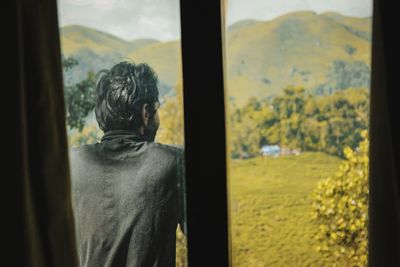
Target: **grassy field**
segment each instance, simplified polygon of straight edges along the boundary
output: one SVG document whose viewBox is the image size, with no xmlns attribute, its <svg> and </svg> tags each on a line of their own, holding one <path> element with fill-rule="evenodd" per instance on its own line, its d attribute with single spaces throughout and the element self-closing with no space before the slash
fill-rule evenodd
<svg viewBox="0 0 400 267">
<path fill-rule="evenodd" d="M 313 238 L 316 227 L 310 219 L 311 207 L 310 193 L 315 187 L 318 181 L 331 175 L 337 171 L 341 160 L 323 153 L 313 153 L 309 152 L 296 156 L 289 156 L 277 158 L 258 158 L 246 160 L 234 160 L 231 165 L 230 188 L 233 261 L 234 266 L 256 267 L 261 266 L 332 266 L 334 262 L 321 258 L 315 249 L 316 243 Z"/>
</svg>

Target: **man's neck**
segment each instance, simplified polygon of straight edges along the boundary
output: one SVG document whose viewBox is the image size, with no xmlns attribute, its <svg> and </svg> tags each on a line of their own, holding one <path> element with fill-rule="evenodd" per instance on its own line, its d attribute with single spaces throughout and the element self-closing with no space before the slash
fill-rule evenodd
<svg viewBox="0 0 400 267">
<path fill-rule="evenodd" d="M 108 141 L 110 141 L 114 139 L 128 138 L 137 141 L 148 141 L 143 134 L 136 132 L 138 131 L 128 130 L 112 130 L 105 132 L 101 140 L 101 142 Z"/>
</svg>

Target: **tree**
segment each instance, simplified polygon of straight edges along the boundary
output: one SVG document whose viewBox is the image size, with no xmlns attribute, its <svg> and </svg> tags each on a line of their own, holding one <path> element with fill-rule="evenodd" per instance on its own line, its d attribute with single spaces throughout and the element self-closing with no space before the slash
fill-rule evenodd
<svg viewBox="0 0 400 267">
<path fill-rule="evenodd" d="M 160 127 L 159 131 L 157 135 L 157 142 L 168 144 L 177 145 L 181 146 L 184 145 L 184 128 L 183 105 L 183 90 L 182 81 L 173 89 L 175 92 L 175 96 L 166 97 L 165 102 L 161 106 L 159 110 L 160 120 Z"/>
<path fill-rule="evenodd" d="M 354 47 L 348 44 L 344 46 L 346 47 L 344 48 L 347 53 L 351 56 L 358 50 Z"/>
<path fill-rule="evenodd" d="M 304 146 L 303 141 L 303 135 L 300 130 L 304 121 L 304 112 L 306 104 L 307 99 L 304 87 L 287 86 L 284 90 L 283 95 L 277 97 L 273 100 L 272 104 L 276 113 L 279 118 L 279 123 L 280 127 L 279 131 L 280 135 L 279 142 L 281 146 L 293 149 L 303 149 Z"/>
<path fill-rule="evenodd" d="M 350 88 L 343 91 L 338 91 L 331 95 L 312 97 L 307 100 L 305 110 L 305 116 L 301 131 L 303 132 L 305 150 L 314 150 L 323 151 L 340 157 L 344 157 L 343 150 L 345 146 L 356 148 L 362 139 L 360 133 L 368 128 L 369 94 L 368 89 L 354 88 Z"/>
<path fill-rule="evenodd" d="M 80 131 L 75 130 L 71 132 L 70 133 L 68 137 L 70 146 L 76 146 L 78 147 L 87 144 L 91 144 L 96 143 L 100 139 L 102 134 L 99 128 L 94 124 L 90 124 L 92 125 L 85 125 L 85 127 Z"/>
<path fill-rule="evenodd" d="M 369 90 L 365 88 L 350 88 L 335 92 L 331 95 L 318 96 L 307 94 L 302 87 L 287 87 L 281 94 L 272 99 L 260 101 L 254 98 L 241 108 L 236 107 L 234 102 L 230 102 L 230 116 L 229 131 L 231 143 L 231 158 L 242 158 L 257 155 L 261 146 L 266 145 L 279 145 L 285 148 L 307 151 L 320 151 L 344 158 L 343 148 L 347 146 L 353 149 L 357 147 L 362 139 L 360 131 L 368 129 L 369 95 Z"/>
<path fill-rule="evenodd" d="M 313 200 L 312 207 L 313 207 L 312 218 L 317 223 L 318 227 L 316 238 L 319 242 L 317 249 L 323 256 L 328 256 L 336 258 L 337 262 L 346 262 L 350 266 L 367 266 L 367 239 L 368 233 L 367 229 L 368 219 L 368 197 L 369 193 L 368 184 L 368 167 L 369 161 L 368 152 L 369 144 L 367 131 L 363 131 L 362 136 L 363 140 L 355 151 L 348 146 L 344 150 L 346 159 L 335 176 L 327 178 L 319 183 L 312 196 Z"/>
<path fill-rule="evenodd" d="M 88 116 L 93 110 L 95 106 L 95 76 L 92 72 L 88 72 L 86 79 L 74 84 L 70 85 L 68 81 L 64 80 L 64 95 L 66 114 L 66 118 L 67 126 L 71 129 L 77 129 L 81 132 L 85 126 L 86 120 Z M 62 63 L 64 69 L 64 73 L 66 73 L 79 64 L 77 60 L 73 58 L 69 57 L 70 58 L 63 58 Z"/>
<path fill-rule="evenodd" d="M 251 98 L 245 106 L 241 108 L 237 108 L 234 103 L 231 103 L 230 110 L 230 115 L 229 130 L 231 146 L 231 158 L 246 158 L 255 156 L 259 154 L 259 150 L 261 145 L 271 142 L 274 137 L 269 136 L 270 132 L 269 133 L 270 128 L 277 120 L 272 109 L 269 105 L 266 105 L 255 98 Z M 276 132 L 271 133 L 276 135 Z"/>
<path fill-rule="evenodd" d="M 335 60 L 332 64 L 329 70 L 327 75 L 328 87 L 332 87 L 334 91 L 335 90 L 343 90 L 349 88 L 368 88 L 370 81 L 370 74 L 371 70 L 367 64 L 361 61 L 357 61 L 349 62 L 341 60 Z"/>
</svg>

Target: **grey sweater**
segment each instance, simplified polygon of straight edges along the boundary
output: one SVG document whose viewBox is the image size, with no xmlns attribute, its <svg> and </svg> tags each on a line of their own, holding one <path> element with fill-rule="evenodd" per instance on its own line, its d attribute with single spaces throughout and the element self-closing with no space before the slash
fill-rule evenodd
<svg viewBox="0 0 400 267">
<path fill-rule="evenodd" d="M 81 267 L 158 266 L 166 267 L 175 266 L 175 248 L 177 223 L 181 223 L 181 228 L 186 232 L 184 228 L 184 177 L 183 150 L 174 147 L 141 140 L 131 132 L 113 131 L 105 134 L 101 142 L 93 145 L 87 145 L 72 149 L 70 155 L 72 183 L 72 201 L 75 219 L 79 261 Z"/>
</svg>

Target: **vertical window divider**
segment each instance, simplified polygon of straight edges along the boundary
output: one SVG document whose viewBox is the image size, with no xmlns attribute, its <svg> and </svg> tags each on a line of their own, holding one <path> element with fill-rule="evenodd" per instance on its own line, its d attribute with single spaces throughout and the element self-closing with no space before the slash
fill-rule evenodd
<svg viewBox="0 0 400 267">
<path fill-rule="evenodd" d="M 229 266 L 227 187 L 227 170 L 225 122 L 223 59 L 223 54 L 221 16 L 221 1 L 210 0 L 202 1 L 187 1 L 181 0 L 182 62 L 184 93 L 185 155 L 186 161 L 187 213 L 188 230 L 187 234 L 188 242 L 188 263 L 190 267 L 197 266 Z"/>
</svg>

